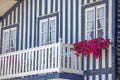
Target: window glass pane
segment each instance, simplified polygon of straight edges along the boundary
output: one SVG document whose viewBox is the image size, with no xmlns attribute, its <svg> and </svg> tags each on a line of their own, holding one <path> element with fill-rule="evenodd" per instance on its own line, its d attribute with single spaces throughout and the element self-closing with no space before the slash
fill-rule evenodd
<svg viewBox="0 0 120 80">
<path fill-rule="evenodd" d="M 47 33 L 43 33 L 42 36 L 42 44 L 45 43 L 47 43 Z"/>
<path fill-rule="evenodd" d="M 104 31 L 103 33 L 103 29 L 99 30 L 98 31 L 98 37 L 103 37 Z"/>
<path fill-rule="evenodd" d="M 12 30 L 11 33 L 11 38 L 16 38 L 16 30 Z"/>
<path fill-rule="evenodd" d="M 55 41 L 55 31 L 51 31 L 53 32 L 50 32 L 50 41 Z"/>
<path fill-rule="evenodd" d="M 93 32 L 88 32 L 87 35 L 87 39 L 90 40 L 94 38 L 94 32 L 92 31 Z"/>
<path fill-rule="evenodd" d="M 50 26 L 50 30 L 51 30 L 55 29 L 55 20 L 51 20 L 49 24 Z"/>
<path fill-rule="evenodd" d="M 11 47 L 16 47 L 16 40 L 14 39 L 12 40 L 11 41 Z"/>
<path fill-rule="evenodd" d="M 98 22 L 98 28 L 103 28 L 104 26 L 104 19 L 99 19 Z"/>
<path fill-rule="evenodd" d="M 87 30 L 89 31 L 90 30 L 94 30 L 94 21 L 91 21 L 87 23 Z"/>
<path fill-rule="evenodd" d="M 42 32 L 48 32 L 48 24 L 49 23 L 46 22 L 42 23 Z"/>
<path fill-rule="evenodd" d="M 4 36 L 4 40 L 9 40 L 9 32 L 5 32 Z"/>
<path fill-rule="evenodd" d="M 104 17 L 104 7 L 100 8 L 98 8 L 98 18 Z"/>
<path fill-rule="evenodd" d="M 8 53 L 9 51 L 9 49 L 4 49 L 4 53 Z"/>
<path fill-rule="evenodd" d="M 11 52 L 15 51 L 15 48 L 11 48 Z"/>
<path fill-rule="evenodd" d="M 88 11 L 87 14 L 87 20 L 95 19 L 94 18 L 95 14 L 94 16 L 94 10 L 90 10 L 92 11 Z"/>
<path fill-rule="evenodd" d="M 4 44 L 4 48 L 9 48 L 9 41 L 5 41 Z"/>
</svg>

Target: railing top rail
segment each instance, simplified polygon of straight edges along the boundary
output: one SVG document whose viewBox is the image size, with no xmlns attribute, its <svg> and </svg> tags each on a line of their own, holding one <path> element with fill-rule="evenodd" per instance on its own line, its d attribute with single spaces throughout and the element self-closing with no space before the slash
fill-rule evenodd
<svg viewBox="0 0 120 80">
<path fill-rule="evenodd" d="M 60 43 L 52 43 L 54 44 L 50 44 L 37 47 L 27 49 L 16 51 L 13 52 L 0 54 L 0 58 L 2 56 L 6 56 L 18 54 L 26 52 L 29 52 L 34 50 L 43 49 L 54 47 L 59 46 L 58 44 Z"/>
</svg>

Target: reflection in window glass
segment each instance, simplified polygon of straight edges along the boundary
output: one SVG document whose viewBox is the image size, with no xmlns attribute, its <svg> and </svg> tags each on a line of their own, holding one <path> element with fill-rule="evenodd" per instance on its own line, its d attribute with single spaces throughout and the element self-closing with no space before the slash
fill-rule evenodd
<svg viewBox="0 0 120 80">
<path fill-rule="evenodd" d="M 99 30 L 98 31 L 98 37 L 103 37 L 103 29 Z"/>
<path fill-rule="evenodd" d="M 87 39 L 90 40 L 94 38 L 94 32 L 92 31 L 93 32 L 89 32 L 88 31 L 87 36 L 88 34 Z"/>
<path fill-rule="evenodd" d="M 88 30 L 93 30 L 94 28 L 94 21 L 91 21 L 87 23 L 87 30 L 90 31 Z"/>
</svg>

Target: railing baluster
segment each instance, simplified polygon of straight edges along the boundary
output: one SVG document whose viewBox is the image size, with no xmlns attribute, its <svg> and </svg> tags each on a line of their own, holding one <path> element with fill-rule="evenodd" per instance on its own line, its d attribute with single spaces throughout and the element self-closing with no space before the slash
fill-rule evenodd
<svg viewBox="0 0 120 80">
<path fill-rule="evenodd" d="M 58 50 L 56 45 L 55 50 L 55 69 L 58 65 L 58 54 L 57 50 Z"/>
<path fill-rule="evenodd" d="M 16 61 L 17 59 L 16 64 L 16 73 L 18 73 L 18 64 L 19 54 L 17 54 L 16 57 L 17 58 Z"/>
<path fill-rule="evenodd" d="M 47 47 L 45 50 L 45 69 L 47 69 L 47 62 L 48 64 L 47 59 Z"/>
<path fill-rule="evenodd" d="M 10 74 L 14 73 L 13 72 L 13 55 L 10 55 Z"/>
<path fill-rule="evenodd" d="M 37 70 L 37 50 L 35 50 L 35 70 Z"/>
<path fill-rule="evenodd" d="M 34 65 L 34 51 L 32 51 L 32 62 L 31 71 L 33 71 Z"/>
<path fill-rule="evenodd" d="M 22 53 L 20 54 L 19 65 L 19 73 L 21 73 L 21 65 L 22 67 L 21 61 L 21 57 Z"/>
<path fill-rule="evenodd" d="M 52 51 L 51 56 L 51 60 L 52 60 L 51 64 L 51 68 L 53 68 L 54 63 L 53 65 L 54 61 L 54 47 L 52 47 L 52 49 L 51 53 Z"/>
<path fill-rule="evenodd" d="M 8 55 L 7 58 L 8 56 L 7 65 L 7 74 L 9 74 L 9 67 L 10 69 L 9 64 L 10 59 L 9 61 L 10 57 Z"/>
<path fill-rule="evenodd" d="M 63 57 L 63 61 L 62 59 L 63 63 L 62 61 L 63 65 L 63 68 L 65 68 L 65 64 L 67 64 L 65 62 L 66 58 L 65 47 L 63 47 L 63 55 L 62 53 Z"/>
<path fill-rule="evenodd" d="M 1 75 L 4 75 L 4 57 L 2 57 L 2 68 Z"/>
<path fill-rule="evenodd" d="M 24 62 L 25 58 L 24 60 L 25 56 L 25 51 L 22 56 L 22 72 L 24 72 L 25 66 L 24 68 L 25 60 Z"/>
<path fill-rule="evenodd" d="M 42 56 L 41 60 L 42 58 L 41 62 L 42 61 L 41 65 L 41 69 L 44 69 L 44 49 L 42 49 Z"/>
<path fill-rule="evenodd" d="M 25 52 L 26 56 L 25 54 L 25 72 L 27 72 L 28 64 L 28 54 L 29 53 Z"/>
<path fill-rule="evenodd" d="M 67 51 L 67 68 L 70 68 L 69 63 L 70 65 L 70 60 L 69 62 L 70 59 L 69 58 L 70 52 L 70 48 L 68 46 Z"/>
<path fill-rule="evenodd" d="M 30 71 L 31 64 L 30 66 L 31 62 L 31 52 L 32 51 L 28 52 L 28 60 L 29 58 L 28 65 L 28 71 Z"/>
<path fill-rule="evenodd" d="M 4 75 L 8 74 L 7 73 L 7 56 L 5 56 L 5 68 Z"/>
<path fill-rule="evenodd" d="M 0 75 L 1 77 L 2 67 L 2 57 L 0 57 Z"/>
<path fill-rule="evenodd" d="M 40 58 L 41 60 L 40 56 L 41 54 L 40 53 L 40 49 L 38 52 L 38 70 L 40 70 Z"/>
<path fill-rule="evenodd" d="M 48 70 L 50 67 L 51 63 L 50 58 L 51 60 L 50 55 L 50 48 L 48 48 Z"/>
</svg>

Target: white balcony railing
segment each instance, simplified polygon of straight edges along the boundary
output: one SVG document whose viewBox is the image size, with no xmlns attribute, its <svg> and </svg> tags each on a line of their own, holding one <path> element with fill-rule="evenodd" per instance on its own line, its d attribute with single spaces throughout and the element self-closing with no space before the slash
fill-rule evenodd
<svg viewBox="0 0 120 80">
<path fill-rule="evenodd" d="M 62 72 L 78 74 L 83 74 L 83 71 L 81 69 L 81 62 L 80 57 L 76 57 L 73 52 L 72 49 L 72 45 L 61 43 L 63 42 L 59 42 L 55 44 L 52 44 L 35 48 L 19 51 L 14 52 L 5 54 L 1 54 L 0 57 L 0 80 L 3 79 L 7 79 L 21 77 L 33 75 L 40 74 L 50 73 L 55 72 L 61 73 Z"/>
</svg>

